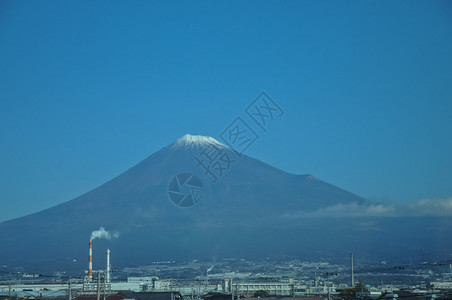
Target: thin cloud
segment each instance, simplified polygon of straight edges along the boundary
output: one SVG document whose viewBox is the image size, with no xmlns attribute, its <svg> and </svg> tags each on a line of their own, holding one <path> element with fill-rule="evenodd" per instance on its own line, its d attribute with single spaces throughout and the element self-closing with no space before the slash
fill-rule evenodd
<svg viewBox="0 0 452 300">
<path fill-rule="evenodd" d="M 409 203 L 406 208 L 406 212 L 410 215 L 421 216 L 452 216 L 452 196 L 447 198 L 433 199 L 424 199 L 417 201 L 413 203 Z"/>
<path fill-rule="evenodd" d="M 433 199 L 424 199 L 409 203 L 403 204 L 360 204 L 356 203 L 344 204 L 338 204 L 319 209 L 315 211 L 305 211 L 303 210 L 287 213 L 281 216 L 284 218 L 293 219 L 315 217 L 336 217 L 340 218 L 349 217 L 390 217 L 413 216 L 437 216 L 439 217 L 452 216 L 452 197 L 447 198 Z"/>
<path fill-rule="evenodd" d="M 395 212 L 395 207 L 392 205 L 386 206 L 382 204 L 378 204 L 364 205 L 356 203 L 352 203 L 348 204 L 338 204 L 326 207 L 312 212 L 302 211 L 287 213 L 282 217 L 287 218 L 294 218 L 319 217 L 371 217 L 392 216 Z"/>
</svg>

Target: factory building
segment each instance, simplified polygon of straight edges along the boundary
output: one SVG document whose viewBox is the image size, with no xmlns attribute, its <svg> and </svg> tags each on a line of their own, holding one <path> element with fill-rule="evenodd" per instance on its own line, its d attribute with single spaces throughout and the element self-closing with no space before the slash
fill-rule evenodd
<svg viewBox="0 0 452 300">
<path fill-rule="evenodd" d="M 150 300 L 179 300 L 183 298 L 179 293 L 171 292 L 164 292 L 160 293 L 156 292 L 141 292 L 125 291 L 121 291 L 115 294 L 105 295 L 100 295 L 100 299 L 113 300 L 125 300 L 129 299 Z M 91 295 L 89 296 L 80 296 L 72 299 L 75 300 L 94 300 L 98 299 L 96 295 Z"/>
<path fill-rule="evenodd" d="M 222 291 L 228 293 L 232 292 L 244 295 L 252 295 L 258 291 L 265 291 L 272 295 L 292 295 L 293 291 L 293 284 L 282 282 L 266 282 L 232 283 L 232 279 L 224 279 L 223 284 Z"/>
<path fill-rule="evenodd" d="M 138 290 L 147 291 L 153 290 L 154 291 L 169 291 L 171 288 L 171 280 L 167 279 L 168 280 L 161 280 L 157 277 L 154 276 L 150 277 L 128 277 L 127 280 L 127 284 L 132 285 L 139 288 L 138 289 Z M 114 287 L 114 282 L 113 285 Z"/>
</svg>

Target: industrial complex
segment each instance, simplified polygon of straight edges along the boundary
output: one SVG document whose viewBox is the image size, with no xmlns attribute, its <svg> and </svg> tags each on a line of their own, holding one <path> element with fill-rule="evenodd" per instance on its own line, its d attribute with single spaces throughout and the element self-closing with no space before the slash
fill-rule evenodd
<svg viewBox="0 0 452 300">
<path fill-rule="evenodd" d="M 111 266 L 109 249 L 105 251 L 107 264 L 102 268 L 93 270 L 93 244 L 92 239 L 89 244 L 88 266 L 84 276 L 74 277 L 60 275 L 50 279 L 38 274 L 22 273 L 19 279 L 17 273 L 15 279 L 0 281 L 0 299 L 152 299 L 156 300 L 199 299 L 213 300 L 224 299 L 279 297 L 308 297 L 312 299 L 342 299 L 346 298 L 359 299 L 396 299 L 402 294 L 404 298 L 423 299 L 450 299 L 452 294 L 452 265 L 439 279 L 427 274 L 432 273 L 431 269 L 414 274 L 410 272 L 389 274 L 388 269 L 379 273 L 381 278 L 385 278 L 385 284 L 375 285 L 366 285 L 360 282 L 367 277 L 361 272 L 355 281 L 355 275 L 353 254 L 350 254 L 350 266 L 338 266 L 325 263 L 290 262 L 286 264 L 265 262 L 266 267 L 261 263 L 230 259 L 215 266 L 220 272 L 213 273 L 214 265 L 202 271 L 206 263 L 195 261 L 188 264 L 170 267 L 171 262 L 158 263 L 158 268 L 139 267 L 125 269 L 119 277 Z M 417 284 L 393 284 L 402 276 L 408 276 L 407 281 L 417 282 Z M 201 274 L 196 276 L 179 276 L 184 272 L 190 269 Z M 237 271 L 231 271 L 230 265 L 237 265 Z M 403 267 L 398 267 L 396 271 L 401 271 Z M 151 272 L 160 273 L 151 276 Z M 332 269 L 340 272 L 331 272 Z M 272 274 L 269 270 L 276 271 Z M 392 280 L 392 284 L 387 283 Z"/>
</svg>

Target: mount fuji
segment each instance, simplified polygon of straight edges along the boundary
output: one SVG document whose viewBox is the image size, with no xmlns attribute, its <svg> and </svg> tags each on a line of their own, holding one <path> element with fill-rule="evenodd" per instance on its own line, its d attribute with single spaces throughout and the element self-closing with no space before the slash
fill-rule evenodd
<svg viewBox="0 0 452 300">
<path fill-rule="evenodd" d="M 156 152 L 114 179 L 72 200 L 30 215 L 0 223 L 0 265 L 19 266 L 35 270 L 71 269 L 81 271 L 86 269 L 87 246 L 92 232 L 101 227 L 112 232 L 111 239 L 99 239 L 94 242 L 94 255 L 98 257 L 98 265 L 104 265 L 102 252 L 110 248 L 117 267 L 143 265 L 156 260 L 231 257 L 301 256 L 305 258 L 347 256 L 349 252 L 360 252 L 370 259 L 420 259 L 428 255 L 443 256 L 452 245 L 448 238 L 452 232 L 451 220 L 434 218 L 386 217 L 384 211 L 380 214 L 368 214 L 375 207 L 363 198 L 309 175 L 292 175 L 245 155 L 238 156 L 232 149 L 210 137 L 186 135 L 170 145 Z M 337 208 L 351 208 L 361 213 L 336 215 Z"/>
</svg>

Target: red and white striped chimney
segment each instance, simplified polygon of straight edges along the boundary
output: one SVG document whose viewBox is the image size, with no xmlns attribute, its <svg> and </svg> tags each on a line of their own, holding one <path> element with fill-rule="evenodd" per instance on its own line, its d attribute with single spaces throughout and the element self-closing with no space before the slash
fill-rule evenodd
<svg viewBox="0 0 452 300">
<path fill-rule="evenodd" d="M 90 241 L 89 244 L 89 262 L 88 275 L 89 279 L 92 279 L 93 272 L 92 269 L 92 241 Z"/>
</svg>

